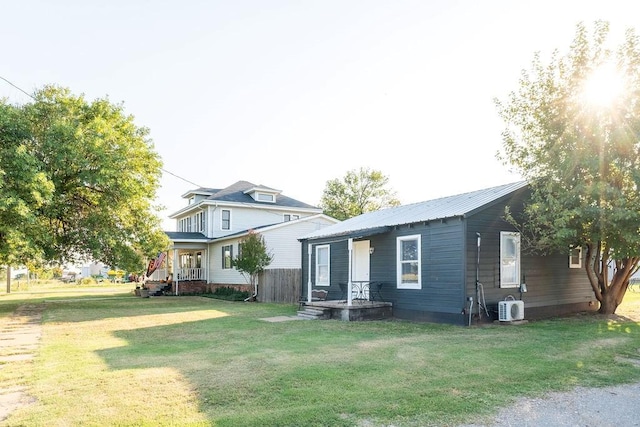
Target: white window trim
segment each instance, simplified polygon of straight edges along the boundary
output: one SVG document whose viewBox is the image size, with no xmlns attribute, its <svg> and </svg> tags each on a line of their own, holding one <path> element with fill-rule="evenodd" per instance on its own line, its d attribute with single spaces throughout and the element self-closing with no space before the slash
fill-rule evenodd
<svg viewBox="0 0 640 427">
<path fill-rule="evenodd" d="M 397 281 L 397 289 L 421 289 L 422 258 L 421 251 L 421 235 L 417 234 L 416 235 L 402 236 L 397 237 L 396 242 L 396 259 Z M 402 283 L 402 265 L 403 261 L 401 258 L 402 250 L 402 242 L 409 240 L 417 240 L 417 252 L 418 274 L 417 283 Z"/>
<path fill-rule="evenodd" d="M 233 259 L 233 244 L 228 244 L 230 245 L 223 245 L 221 249 L 222 251 L 222 259 L 221 257 L 222 263 L 222 270 L 228 270 L 233 268 L 232 264 L 231 266 L 231 262 Z M 227 258 L 225 254 L 225 248 L 229 248 L 230 249 L 229 258 L 230 263 L 228 267 L 226 266 L 226 262 Z"/>
<path fill-rule="evenodd" d="M 572 246 L 570 247 L 569 260 L 569 268 L 575 269 L 579 269 L 582 268 L 582 260 L 583 256 L 582 251 L 582 247 L 578 247 Z M 577 250 L 579 259 L 577 264 L 572 262 L 572 257 L 573 259 L 572 252 L 576 250 Z"/>
<path fill-rule="evenodd" d="M 331 270 L 330 253 L 330 245 L 320 245 L 316 247 L 315 262 L 315 286 L 330 286 L 330 274 Z M 318 278 L 319 276 L 319 265 L 318 260 L 319 256 L 319 252 L 322 248 L 327 250 L 327 282 L 319 282 Z"/>
<path fill-rule="evenodd" d="M 276 199 L 276 197 L 273 193 L 256 192 L 256 196 L 255 200 L 258 201 L 269 203 L 275 203 Z"/>
<path fill-rule="evenodd" d="M 500 288 L 516 288 L 520 286 L 521 268 L 520 234 L 521 233 L 515 232 L 506 232 L 502 231 L 500 234 Z M 506 275 L 503 272 L 504 259 L 503 242 L 503 238 L 507 237 L 515 237 L 517 241 L 516 242 L 515 277 L 516 275 L 515 282 L 508 282 L 504 279 Z"/>
<path fill-rule="evenodd" d="M 225 231 L 231 231 L 232 229 L 232 213 L 231 209 L 221 209 L 220 214 L 220 230 Z M 228 211 L 229 213 L 229 228 L 227 229 L 223 228 L 223 213 L 224 211 Z"/>
</svg>

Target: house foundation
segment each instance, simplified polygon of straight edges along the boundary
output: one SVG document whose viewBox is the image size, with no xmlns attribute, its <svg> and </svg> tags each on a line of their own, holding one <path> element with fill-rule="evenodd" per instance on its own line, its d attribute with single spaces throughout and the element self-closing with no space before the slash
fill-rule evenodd
<svg viewBox="0 0 640 427">
<path fill-rule="evenodd" d="M 304 310 L 299 311 L 298 315 L 305 318 L 326 319 L 332 319 L 346 321 L 383 320 L 392 318 L 392 303 L 388 302 L 370 301 L 354 301 L 353 305 L 349 306 L 345 301 L 333 300 L 316 302 L 305 303 Z"/>
</svg>

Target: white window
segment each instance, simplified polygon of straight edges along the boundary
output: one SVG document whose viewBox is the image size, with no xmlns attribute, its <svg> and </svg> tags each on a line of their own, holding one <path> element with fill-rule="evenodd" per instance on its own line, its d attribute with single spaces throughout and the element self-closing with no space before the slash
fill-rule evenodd
<svg viewBox="0 0 640 427">
<path fill-rule="evenodd" d="M 191 232 L 191 217 L 187 217 L 180 220 L 179 221 L 179 231 L 186 232 Z"/>
<path fill-rule="evenodd" d="M 231 269 L 232 267 L 231 261 L 233 257 L 233 245 L 226 245 L 222 247 L 222 269 Z"/>
<path fill-rule="evenodd" d="M 204 232 L 205 230 L 205 213 L 203 212 L 198 212 L 194 217 L 194 231 L 200 232 Z"/>
<path fill-rule="evenodd" d="M 397 288 L 402 289 L 421 289 L 421 235 L 413 235 L 409 236 L 397 237 Z"/>
<path fill-rule="evenodd" d="M 315 277 L 317 286 L 330 286 L 330 245 L 324 245 L 322 246 L 316 246 L 316 272 Z"/>
<path fill-rule="evenodd" d="M 275 202 L 275 197 L 273 194 L 263 193 L 256 193 L 256 199 L 257 201 L 270 202 L 272 203 Z"/>
<path fill-rule="evenodd" d="M 520 233 L 514 232 L 500 232 L 500 287 L 508 288 L 519 287 L 520 283 Z"/>
<path fill-rule="evenodd" d="M 224 230 L 231 230 L 231 210 L 225 209 L 224 208 L 221 212 L 221 229 Z"/>
<path fill-rule="evenodd" d="M 572 247 L 574 246 L 570 247 L 569 260 L 569 268 L 578 268 L 576 269 L 582 268 L 582 247 Z"/>
<path fill-rule="evenodd" d="M 299 219 L 300 218 L 299 215 L 293 214 L 284 214 L 284 222 L 286 222 Z"/>
</svg>

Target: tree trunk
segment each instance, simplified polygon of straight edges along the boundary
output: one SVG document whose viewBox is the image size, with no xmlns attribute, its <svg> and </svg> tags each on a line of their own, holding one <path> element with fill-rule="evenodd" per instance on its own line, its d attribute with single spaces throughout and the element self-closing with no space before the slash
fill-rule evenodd
<svg viewBox="0 0 640 427">
<path fill-rule="evenodd" d="M 11 266 L 7 266 L 7 270 L 6 287 L 6 291 L 8 295 L 11 291 Z"/>
<path fill-rule="evenodd" d="M 602 299 L 600 300 L 600 304 L 599 313 L 607 315 L 614 314 L 618 306 L 618 304 L 615 292 L 607 292 L 602 295 Z"/>
</svg>

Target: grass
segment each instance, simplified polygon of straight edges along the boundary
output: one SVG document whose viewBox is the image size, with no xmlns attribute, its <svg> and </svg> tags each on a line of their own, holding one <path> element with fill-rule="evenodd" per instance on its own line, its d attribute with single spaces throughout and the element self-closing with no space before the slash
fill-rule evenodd
<svg viewBox="0 0 640 427">
<path fill-rule="evenodd" d="M 640 357 L 640 324 L 633 321 L 613 321 L 594 316 L 581 316 L 528 323 L 517 327 L 495 326 L 469 328 L 397 321 L 347 322 L 335 321 L 292 321 L 271 323 L 260 320 L 266 317 L 295 314 L 296 305 L 231 302 L 198 297 L 166 297 L 142 299 L 129 296 L 131 289 L 124 287 L 119 292 L 108 291 L 70 298 L 67 293 L 26 293 L 0 297 L 0 317 L 6 317 L 22 302 L 45 304 L 42 341 L 34 362 L 12 362 L 11 370 L 0 369 L 0 384 L 24 384 L 36 402 L 13 413 L 6 426 L 175 426 L 441 426 L 481 421 L 520 396 L 538 396 L 548 391 L 566 390 L 576 386 L 603 386 L 640 380 L 640 369 L 632 362 Z M 624 304 L 640 306 L 640 294 L 630 293 Z"/>
</svg>

